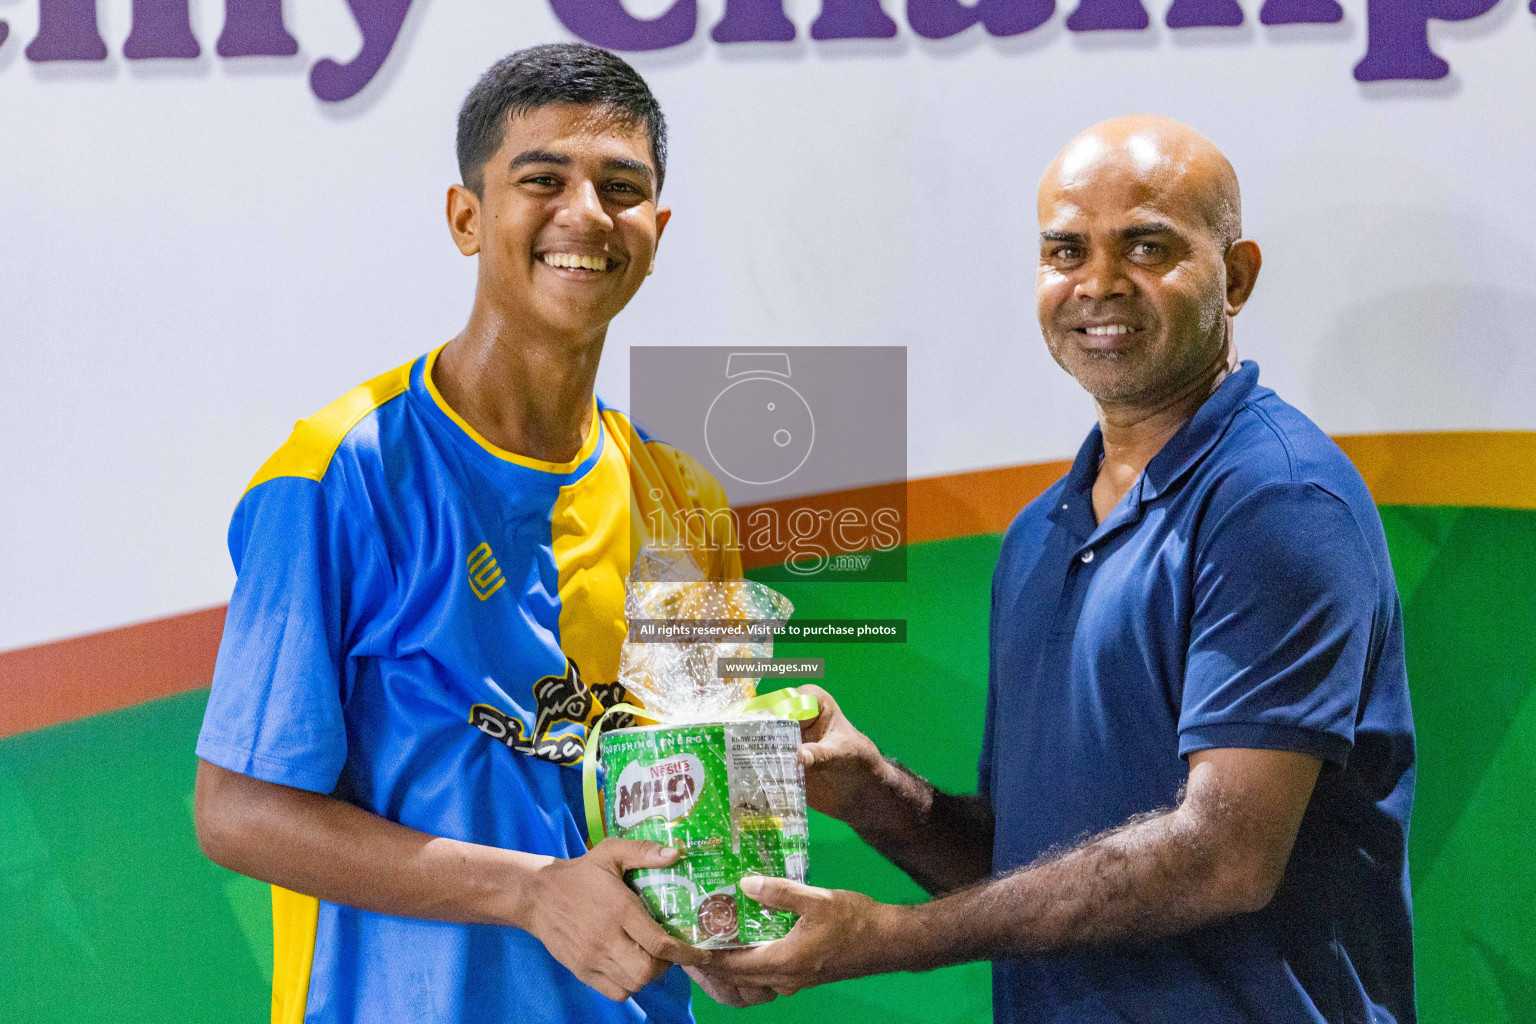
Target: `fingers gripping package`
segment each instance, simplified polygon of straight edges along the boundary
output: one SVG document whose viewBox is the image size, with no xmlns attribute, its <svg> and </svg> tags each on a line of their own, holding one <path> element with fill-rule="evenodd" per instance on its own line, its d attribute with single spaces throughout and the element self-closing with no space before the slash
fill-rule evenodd
<svg viewBox="0 0 1536 1024">
<path fill-rule="evenodd" d="M 743 876 L 759 875 L 804 881 L 808 863 L 808 835 L 803 769 L 798 759 L 799 720 L 816 714 L 815 699 L 791 689 L 757 696 L 755 678 L 719 678 L 718 659 L 771 656 L 771 635 L 737 636 L 730 623 L 782 624 L 793 609 L 788 599 L 769 588 L 746 580 L 704 581 L 688 558 L 647 551 L 643 552 L 628 583 L 627 610 L 630 621 L 706 624 L 713 632 L 695 629 L 676 642 L 638 642 L 632 634 L 621 651 L 620 681 L 640 706 L 619 704 L 604 714 L 625 713 L 660 724 L 606 729 L 600 720 L 588 740 L 585 770 L 590 838 L 595 842 L 604 835 L 653 841 L 682 850 L 682 856 L 668 868 L 632 871 L 630 881 L 655 919 L 678 938 L 700 948 L 720 949 L 756 945 L 785 936 L 797 915 L 768 908 L 747 897 L 738 886 Z M 599 764 L 604 775 L 599 809 L 597 778 Z"/>
</svg>

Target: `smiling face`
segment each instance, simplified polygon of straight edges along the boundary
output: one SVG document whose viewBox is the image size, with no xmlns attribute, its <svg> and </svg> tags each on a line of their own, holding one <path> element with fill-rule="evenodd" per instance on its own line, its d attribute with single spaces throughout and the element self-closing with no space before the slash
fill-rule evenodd
<svg viewBox="0 0 1536 1024">
<path fill-rule="evenodd" d="M 485 165 L 481 196 L 458 184 L 449 190 L 449 224 L 461 253 L 479 255 L 479 297 L 525 327 L 578 336 L 601 332 L 633 296 L 649 271 L 670 211 L 657 207 L 657 178 L 646 127 L 606 107 L 559 103 L 543 106 L 509 118 L 501 146 Z"/>
<path fill-rule="evenodd" d="M 1039 190 L 1040 257 L 1037 281 L 1037 315 L 1052 357 L 1102 404 L 1154 407 L 1225 363 L 1228 345 L 1228 318 L 1239 310 L 1253 281 L 1230 281 L 1228 254 L 1236 234 L 1236 182 L 1226 161 L 1202 137 L 1171 121 L 1135 118 L 1105 123 L 1074 140 L 1047 170 Z"/>
</svg>

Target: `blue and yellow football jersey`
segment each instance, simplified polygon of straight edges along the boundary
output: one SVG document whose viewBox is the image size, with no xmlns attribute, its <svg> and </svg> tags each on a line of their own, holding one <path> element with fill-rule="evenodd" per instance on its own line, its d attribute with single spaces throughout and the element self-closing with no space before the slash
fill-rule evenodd
<svg viewBox="0 0 1536 1024">
<path fill-rule="evenodd" d="M 257 474 L 234 512 L 228 540 L 237 575 L 197 756 L 262 780 L 335 796 L 425 833 L 563 858 L 586 852 L 577 765 L 589 722 L 621 696 L 616 676 L 625 624 L 623 580 L 648 526 L 682 518 L 730 529 L 719 484 L 686 455 L 644 436 L 620 413 L 599 402 L 589 438 L 571 463 L 542 463 L 495 448 L 446 405 L 431 380 L 436 351 L 367 383 L 303 422 Z M 625 1004 L 614 1004 L 580 982 L 524 930 L 391 917 L 324 902 L 274 887 L 273 1024 L 304 1021 L 691 1022 L 688 981 L 677 968 Z M 708 574 L 740 575 L 730 538 L 712 536 L 696 552 Z"/>
</svg>

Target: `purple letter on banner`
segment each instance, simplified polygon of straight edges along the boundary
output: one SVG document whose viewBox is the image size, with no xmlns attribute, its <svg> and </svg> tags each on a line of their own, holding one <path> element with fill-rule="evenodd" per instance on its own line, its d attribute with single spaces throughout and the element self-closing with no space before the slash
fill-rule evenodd
<svg viewBox="0 0 1536 1024">
<path fill-rule="evenodd" d="M 897 25 L 884 12 L 878 0 L 823 0 L 821 13 L 811 26 L 812 39 L 823 40 L 866 38 L 893 38 L 897 33 Z"/>
<path fill-rule="evenodd" d="M 200 47 L 191 30 L 188 0 L 132 0 L 132 28 L 122 50 L 127 59 L 192 59 L 200 56 Z"/>
<path fill-rule="evenodd" d="M 1367 53 L 1354 69 L 1354 76 L 1358 81 L 1395 80 L 1427 80 L 1443 78 L 1449 73 L 1449 65 L 1431 51 L 1428 43 L 1427 24 L 1430 19 L 1454 21 L 1468 20 L 1484 14 L 1497 4 L 1498 0 L 1368 0 L 1367 29 Z"/>
<path fill-rule="evenodd" d="M 1143 30 L 1149 27 L 1150 21 L 1148 15 L 1139 0 L 1082 0 L 1066 21 L 1066 27 L 1072 31 L 1121 30 Z"/>
<path fill-rule="evenodd" d="M 954 36 L 979 20 L 990 35 L 1004 37 L 1031 31 L 1049 20 L 1055 9 L 1054 0 L 981 0 L 973 5 L 964 5 L 958 0 L 908 0 L 907 17 L 910 26 L 919 35 L 933 40 Z"/>
<path fill-rule="evenodd" d="M 332 102 L 348 99 L 360 92 L 381 68 L 397 39 L 412 0 L 346 0 L 363 38 L 363 45 L 360 52 L 349 64 L 343 65 L 329 58 L 318 61 L 311 70 L 310 81 L 312 90 L 319 99 Z"/>
<path fill-rule="evenodd" d="M 223 57 L 266 56 L 292 56 L 298 53 L 298 41 L 285 29 L 281 0 L 226 0 L 226 13 L 224 27 L 216 45 L 217 53 Z"/>
<path fill-rule="evenodd" d="M 747 42 L 791 42 L 796 36 L 796 28 L 783 12 L 783 0 L 727 0 L 724 15 L 711 31 L 711 38 L 718 43 Z"/>
<path fill-rule="evenodd" d="M 4 21 L 0 21 L 0 45 L 3 45 L 8 36 L 9 32 L 8 26 Z"/>
<path fill-rule="evenodd" d="M 1260 9 L 1259 21 L 1266 25 L 1311 24 L 1331 24 L 1343 21 L 1344 13 L 1337 0 L 1267 0 Z"/>
<path fill-rule="evenodd" d="M 1242 25 L 1244 18 L 1244 12 L 1236 0 L 1175 0 L 1166 13 L 1166 24 L 1173 29 L 1196 27 L 1229 27 Z"/>
<path fill-rule="evenodd" d="M 25 49 L 26 58 L 34 62 L 67 61 L 101 61 L 107 58 L 106 46 L 100 36 L 97 24 L 95 0 L 41 0 L 38 34 Z"/>
<path fill-rule="evenodd" d="M 693 37 L 697 26 L 697 0 L 679 0 L 664 14 L 654 19 L 644 20 L 636 18 L 627 11 L 620 0 L 550 0 L 553 11 L 566 28 L 586 42 L 613 50 L 638 51 L 661 49 L 685 43 Z"/>
</svg>

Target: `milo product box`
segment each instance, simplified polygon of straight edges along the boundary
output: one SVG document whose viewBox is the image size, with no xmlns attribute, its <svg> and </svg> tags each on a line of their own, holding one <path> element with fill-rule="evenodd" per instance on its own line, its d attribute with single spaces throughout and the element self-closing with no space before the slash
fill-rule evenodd
<svg viewBox="0 0 1536 1024">
<path fill-rule="evenodd" d="M 808 838 L 803 769 L 798 760 L 800 725 L 787 719 L 761 718 L 728 722 L 630 728 L 607 733 L 601 739 L 601 761 L 607 774 L 604 790 L 605 819 L 609 836 L 644 839 L 679 848 L 683 856 L 668 868 L 631 871 L 630 881 L 656 920 L 677 937 L 700 948 L 730 948 L 760 944 L 785 936 L 797 918 L 794 913 L 767 908 L 741 893 L 738 882 L 752 874 L 804 881 L 808 860 Z"/>
</svg>

